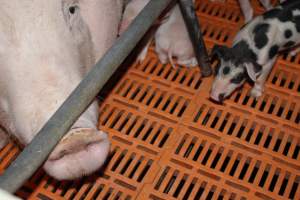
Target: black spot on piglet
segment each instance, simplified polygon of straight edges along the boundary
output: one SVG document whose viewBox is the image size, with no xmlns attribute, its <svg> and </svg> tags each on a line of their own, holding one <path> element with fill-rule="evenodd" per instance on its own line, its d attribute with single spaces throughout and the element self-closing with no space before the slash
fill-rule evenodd
<svg viewBox="0 0 300 200">
<path fill-rule="evenodd" d="M 282 22 L 285 22 L 292 21 L 293 17 L 291 10 L 287 9 L 282 10 L 280 9 L 273 9 L 263 14 L 264 19 L 276 18 Z"/>
<path fill-rule="evenodd" d="M 297 32 L 299 32 L 300 34 L 300 16 L 295 16 L 294 18 L 294 22 L 296 26 Z"/>
<path fill-rule="evenodd" d="M 273 45 L 270 49 L 269 53 L 269 57 L 270 59 L 274 58 L 277 53 L 278 53 L 279 47 L 278 45 Z"/>
<path fill-rule="evenodd" d="M 267 45 L 268 41 L 267 33 L 269 29 L 270 25 L 266 23 L 262 23 L 257 25 L 256 25 L 253 31 L 254 37 L 255 46 L 259 49 L 261 49 Z"/>
<path fill-rule="evenodd" d="M 242 73 L 239 73 L 230 80 L 231 83 L 235 84 L 239 84 L 244 80 L 245 80 L 247 76 L 246 75 L 244 72 L 240 72 Z"/>
<path fill-rule="evenodd" d="M 251 58 L 249 59 L 255 61 L 257 60 L 257 56 L 255 52 L 253 52 L 252 48 L 251 50 L 248 44 L 245 40 L 242 40 L 233 46 L 232 50 L 234 53 L 235 57 L 237 57 L 236 62 L 237 60 L 236 65 L 239 65 L 242 60 L 242 63 L 244 59 L 247 58 Z"/>
<path fill-rule="evenodd" d="M 261 71 L 262 70 L 262 66 L 259 64 L 255 62 L 256 63 L 253 63 L 255 73 L 257 73 Z"/>
<path fill-rule="evenodd" d="M 230 67 L 229 66 L 225 66 L 223 69 L 223 74 L 225 75 L 229 74 L 230 70 Z"/>
<path fill-rule="evenodd" d="M 287 39 L 291 37 L 293 33 L 292 32 L 290 29 L 287 29 L 287 31 L 286 29 L 284 33 L 285 37 L 286 39 L 287 37 Z"/>
<path fill-rule="evenodd" d="M 296 43 L 293 41 L 288 41 L 284 46 L 285 48 L 289 48 L 295 45 Z"/>
<path fill-rule="evenodd" d="M 281 11 L 281 9 L 276 8 L 274 9 L 273 9 L 269 11 L 264 13 L 263 15 L 264 19 L 276 18 L 279 14 Z"/>
</svg>

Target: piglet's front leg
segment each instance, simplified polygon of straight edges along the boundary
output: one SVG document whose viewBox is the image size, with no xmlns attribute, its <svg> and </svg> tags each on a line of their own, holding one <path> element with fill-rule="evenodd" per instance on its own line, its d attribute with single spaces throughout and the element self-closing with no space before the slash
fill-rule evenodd
<svg viewBox="0 0 300 200">
<path fill-rule="evenodd" d="M 250 0 L 239 0 L 240 6 L 245 18 L 245 23 L 249 22 L 253 17 L 254 12 L 252 7 L 249 1 Z"/>
<path fill-rule="evenodd" d="M 270 0 L 260 0 L 261 3 L 266 10 L 269 10 L 273 8 L 273 6 L 271 4 Z"/>
<path fill-rule="evenodd" d="M 253 88 L 251 89 L 250 94 L 253 97 L 257 99 L 258 98 L 261 96 L 264 90 L 264 85 L 267 78 L 274 64 L 276 59 L 274 58 L 271 60 L 266 64 L 263 67 L 261 75 L 259 76 L 255 82 L 255 84 Z"/>
</svg>

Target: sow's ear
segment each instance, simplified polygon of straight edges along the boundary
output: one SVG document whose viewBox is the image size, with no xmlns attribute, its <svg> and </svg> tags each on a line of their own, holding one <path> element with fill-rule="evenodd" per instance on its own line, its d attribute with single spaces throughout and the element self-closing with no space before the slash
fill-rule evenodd
<svg viewBox="0 0 300 200">
<path fill-rule="evenodd" d="M 115 40 L 116 40 L 118 32 L 118 27 L 121 19 L 122 9 L 122 0 L 86 0 L 82 1 L 79 1 L 80 11 L 82 17 L 84 21 L 87 25 L 89 29 L 93 44 L 94 48 L 94 52 L 96 60 L 99 60 L 112 45 Z"/>
<path fill-rule="evenodd" d="M 244 67 L 245 67 L 247 73 L 251 80 L 255 82 L 260 74 L 261 74 L 262 68 L 262 66 L 256 63 L 248 62 L 246 63 L 244 63 Z"/>
<path fill-rule="evenodd" d="M 214 45 L 213 49 L 212 49 L 210 57 L 211 57 L 211 60 L 213 60 L 217 57 L 218 59 L 222 59 L 226 60 L 230 59 L 230 48 L 227 47 L 223 45 Z"/>
</svg>

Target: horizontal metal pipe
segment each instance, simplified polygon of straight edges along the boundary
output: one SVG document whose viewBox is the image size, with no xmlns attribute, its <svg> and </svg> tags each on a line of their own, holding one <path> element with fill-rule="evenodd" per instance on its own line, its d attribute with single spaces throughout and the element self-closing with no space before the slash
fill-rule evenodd
<svg viewBox="0 0 300 200">
<path fill-rule="evenodd" d="M 119 66 L 134 48 L 149 28 L 171 1 L 172 0 L 151 0 L 127 29 L 109 50 L 84 78 L 76 88 L 62 105 L 43 127 L 32 141 L 21 153 L 17 158 L 9 167 L 0 178 L 0 188 L 4 189 L 12 193 L 16 191 L 38 168 L 46 159 L 56 145 L 77 119 L 84 111 L 93 100 L 97 94 Z"/>
<path fill-rule="evenodd" d="M 212 69 L 210 63 L 209 57 L 207 51 L 203 38 L 200 25 L 198 21 L 198 18 L 195 12 L 194 4 L 193 4 L 192 0 L 178 0 L 180 7 L 186 26 L 189 33 L 190 38 L 192 42 L 196 58 L 200 67 L 202 76 L 205 77 L 212 75 Z"/>
</svg>

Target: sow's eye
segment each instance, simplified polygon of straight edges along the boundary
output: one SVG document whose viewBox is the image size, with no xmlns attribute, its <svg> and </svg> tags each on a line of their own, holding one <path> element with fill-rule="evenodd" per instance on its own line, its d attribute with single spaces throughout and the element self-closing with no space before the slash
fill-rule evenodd
<svg viewBox="0 0 300 200">
<path fill-rule="evenodd" d="M 69 12 L 70 14 L 74 14 L 76 10 L 76 7 L 75 6 L 71 6 L 70 8 L 69 6 Z"/>
<path fill-rule="evenodd" d="M 69 12 L 71 15 L 75 14 L 78 9 L 78 6 L 74 5 L 69 7 Z"/>
</svg>

